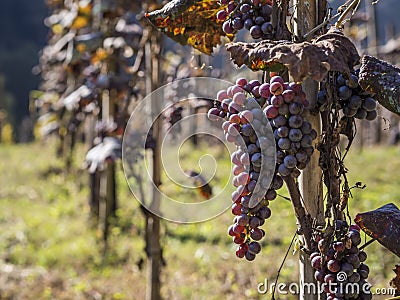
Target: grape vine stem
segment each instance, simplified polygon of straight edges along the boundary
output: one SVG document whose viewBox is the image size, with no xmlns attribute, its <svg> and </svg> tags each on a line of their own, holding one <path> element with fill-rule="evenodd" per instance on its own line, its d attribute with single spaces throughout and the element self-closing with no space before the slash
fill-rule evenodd
<svg viewBox="0 0 400 300">
<path fill-rule="evenodd" d="M 283 178 L 286 184 L 292 203 L 293 208 L 298 222 L 299 227 L 299 234 L 304 235 L 305 239 L 304 238 L 305 244 L 305 251 L 311 251 L 312 249 L 311 240 L 312 242 L 312 225 L 311 221 L 310 216 L 306 211 L 302 204 L 300 191 L 298 185 L 295 181 L 293 177 L 289 176 L 284 176 Z"/>
<path fill-rule="evenodd" d="M 283 260 L 278 270 L 277 274 L 273 288 L 272 293 L 271 300 L 275 300 L 275 292 L 277 284 L 280 274 L 281 271 L 288 255 L 290 250 L 291 249 L 297 235 L 297 231 L 293 236 L 293 237 L 287 250 Z"/>
</svg>

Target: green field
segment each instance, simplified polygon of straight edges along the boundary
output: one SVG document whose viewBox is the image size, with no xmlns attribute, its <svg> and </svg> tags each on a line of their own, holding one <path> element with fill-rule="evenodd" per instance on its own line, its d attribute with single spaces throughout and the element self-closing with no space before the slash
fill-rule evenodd
<svg viewBox="0 0 400 300">
<path fill-rule="evenodd" d="M 142 236 L 144 220 L 138 208 L 138 204 L 129 191 L 122 172 L 118 172 L 119 218 L 112 227 L 108 253 L 103 257 L 99 231 L 89 226 L 87 171 L 80 168 L 85 149 L 78 149 L 75 169 L 67 175 L 63 170 L 63 161 L 55 158 L 54 144 L 50 142 L 24 145 L 0 145 L 0 299 L 144 299 L 145 285 L 144 245 Z M 162 222 L 164 256 L 166 265 L 162 273 L 162 295 L 167 299 L 270 299 L 270 296 L 259 296 L 256 286 L 266 278 L 270 281 L 274 280 L 296 227 L 290 203 L 280 197 L 270 204 L 273 214 L 263 227 L 267 233 L 261 254 L 251 263 L 236 258 L 234 254 L 235 247 L 225 232 L 233 219 L 229 211 L 212 220 L 198 224 L 183 225 Z M 362 151 L 353 150 L 347 160 L 350 184 L 360 181 L 367 185 L 366 189 L 354 191 L 350 204 L 350 212 L 354 218 L 356 212 L 374 209 L 388 202 L 400 203 L 400 150 L 394 148 L 369 148 Z M 367 262 L 371 269 L 370 282 L 377 287 L 386 287 L 394 274 L 391 270 L 400 260 L 376 242 L 366 248 L 369 255 Z M 297 256 L 290 252 L 281 273 L 280 281 L 289 283 L 298 280 Z M 201 150 L 186 151 L 185 161 L 197 160 Z M 184 193 L 169 185 L 162 187 L 173 195 L 178 193 L 194 198 L 196 194 Z M 214 182 L 215 187 L 226 179 L 221 175 Z M 227 158 L 221 158 L 221 166 L 228 166 Z M 278 299 L 291 299 L 287 295 Z"/>
</svg>

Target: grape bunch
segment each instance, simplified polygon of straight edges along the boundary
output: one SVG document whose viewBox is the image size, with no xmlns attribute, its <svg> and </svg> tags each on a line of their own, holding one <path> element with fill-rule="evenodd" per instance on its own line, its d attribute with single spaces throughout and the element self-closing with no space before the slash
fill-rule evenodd
<svg viewBox="0 0 400 300">
<path fill-rule="evenodd" d="M 337 89 L 336 91 L 339 101 L 338 106 L 342 111 L 344 116 L 351 118 L 364 119 L 371 121 L 377 117 L 377 113 L 376 109 L 377 105 L 376 101 L 373 97 L 374 95 L 362 89 L 358 83 L 358 70 L 351 72 L 349 76 L 343 74 L 339 74 L 335 76 Z M 327 92 L 325 87 L 323 84 L 318 96 L 318 103 L 321 110 L 322 111 L 326 109 L 327 99 Z"/>
<path fill-rule="evenodd" d="M 227 5 L 226 9 L 218 11 L 217 16 L 218 20 L 224 21 L 222 29 L 227 34 L 232 34 L 244 28 L 248 30 L 253 39 L 272 39 L 273 27 L 271 22 L 272 6 L 271 7 L 272 1 L 264 0 L 241 1 L 241 2 L 226 0 L 221 0 L 221 5 Z"/>
<path fill-rule="evenodd" d="M 238 245 L 236 253 L 238 257 L 252 261 L 261 250 L 260 240 L 265 236 L 265 231 L 259 227 L 272 215 L 268 203 L 277 197 L 276 191 L 283 186 L 283 176 L 299 176 L 300 170 L 305 167 L 313 151 L 312 141 L 316 136 L 316 132 L 311 128 L 311 124 L 304 119 L 308 103 L 299 83 L 285 83 L 280 76 L 273 76 L 269 83 L 262 84 L 257 80 L 248 81 L 243 78 L 238 79 L 234 85 L 225 90 L 218 92 L 215 106 L 209 110 L 208 115 L 210 121 L 225 120 L 222 124 L 226 140 L 236 145 L 238 149 L 232 154 L 231 159 L 234 166 L 232 170 L 234 176 L 233 184 L 237 189 L 232 194 L 232 212 L 235 216 L 233 225 L 229 227 L 228 233 Z M 252 202 L 256 198 L 256 205 Z"/>
<path fill-rule="evenodd" d="M 285 83 L 280 76 L 275 76 L 271 78 L 270 83 L 265 83 L 259 87 L 258 91 L 261 96 L 267 98 L 266 105 L 264 111 L 273 129 L 277 147 L 277 170 L 280 175 L 298 177 L 301 170 L 307 166 L 314 151 L 313 144 L 313 140 L 317 138 L 317 133 L 312 127 L 311 123 L 305 119 L 309 111 L 308 109 L 309 103 L 299 83 Z"/>
<path fill-rule="evenodd" d="M 318 243 L 319 252 L 312 253 L 310 257 L 312 266 L 315 270 L 315 278 L 319 283 L 323 284 L 324 290 L 328 294 L 327 300 L 355 299 L 362 300 L 371 299 L 372 295 L 369 291 L 370 285 L 366 280 L 369 274 L 369 267 L 364 263 L 367 258 L 365 251 L 358 249 L 361 242 L 360 229 L 358 225 L 354 225 L 348 226 L 346 222 L 338 220 L 336 228 L 336 239 L 327 243 L 321 235 L 316 235 L 315 239 Z"/>
</svg>

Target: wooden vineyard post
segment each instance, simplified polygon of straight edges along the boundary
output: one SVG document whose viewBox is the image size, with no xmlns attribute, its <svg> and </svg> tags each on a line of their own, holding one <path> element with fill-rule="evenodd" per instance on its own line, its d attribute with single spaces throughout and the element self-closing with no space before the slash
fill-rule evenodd
<svg viewBox="0 0 400 300">
<path fill-rule="evenodd" d="M 313 220 L 317 220 L 317 223 L 323 224 L 324 220 L 324 216 L 322 178 L 322 171 L 319 166 L 319 153 L 315 151 L 309 163 L 302 173 L 299 179 L 299 186 L 304 203 L 303 204 L 306 210 L 310 215 Z M 299 0 L 296 2 L 295 19 L 295 33 L 298 37 L 302 37 L 317 25 L 321 18 L 317 15 L 324 13 L 324 7 L 326 7 L 326 1 L 310 0 Z M 305 289 L 305 284 L 312 284 L 317 288 L 317 282 L 314 277 L 314 271 L 310 262 L 309 254 L 300 250 L 299 257 L 300 285 L 300 299 L 305 300 L 310 300 L 319 299 L 318 293 L 308 293 L 312 288 Z M 310 103 L 311 110 L 316 105 L 318 88 L 318 82 L 311 79 L 306 79 L 303 84 L 303 88 Z M 315 115 L 310 114 L 308 120 L 316 131 L 319 137 L 321 133 L 321 121 L 319 113 Z M 318 144 L 318 137 L 316 142 Z"/>
<path fill-rule="evenodd" d="M 106 167 L 102 174 L 101 182 L 102 186 L 104 203 L 103 216 L 104 216 L 103 223 L 103 237 L 105 244 L 105 251 L 107 247 L 108 231 L 109 231 L 110 219 L 115 212 L 116 208 L 116 190 L 115 167 L 115 163 L 106 161 Z M 106 89 L 102 94 L 102 121 L 107 123 L 109 122 L 113 122 L 114 110 L 114 97 L 115 91 Z"/>
<path fill-rule="evenodd" d="M 151 107 L 153 124 L 153 136 L 156 145 L 152 154 L 152 177 L 153 185 L 152 198 L 149 211 L 145 214 L 146 221 L 145 225 L 146 229 L 145 235 L 147 260 L 146 281 L 146 300 L 157 300 L 161 299 L 160 290 L 161 286 L 160 282 L 161 262 L 160 227 L 160 218 L 151 212 L 159 211 L 160 199 L 160 194 L 158 190 L 161 183 L 161 143 L 162 117 L 158 116 L 158 112 L 160 112 L 162 104 L 157 101 L 152 101 Z M 146 82 L 146 92 L 148 96 L 160 83 L 160 68 L 158 54 L 160 53 L 161 37 L 156 33 L 151 36 L 151 40 L 145 44 L 146 66 L 147 75 Z"/>
</svg>

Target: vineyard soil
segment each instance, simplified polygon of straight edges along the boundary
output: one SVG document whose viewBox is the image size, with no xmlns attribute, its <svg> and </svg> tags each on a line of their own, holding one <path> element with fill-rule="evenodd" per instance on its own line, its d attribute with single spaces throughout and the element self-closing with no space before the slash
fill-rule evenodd
<svg viewBox="0 0 400 300">
<path fill-rule="evenodd" d="M 141 262 L 144 258 L 142 233 L 144 221 L 137 202 L 130 193 L 122 172 L 118 171 L 119 203 L 118 220 L 113 223 L 108 253 L 104 258 L 101 254 L 96 230 L 87 226 L 89 218 L 87 173 L 77 161 L 71 174 L 64 174 L 61 160 L 54 158 L 54 143 L 48 142 L 25 145 L 0 145 L 0 299 L 143 299 L 145 290 L 145 269 Z M 273 281 L 295 230 L 290 202 L 279 197 L 271 202 L 272 216 L 264 226 L 268 238 L 263 241 L 263 250 L 255 262 L 250 263 L 236 258 L 231 240 L 226 232 L 231 220 L 230 211 L 205 223 L 187 225 L 162 222 L 164 257 L 167 264 L 162 273 L 162 295 L 167 299 L 267 299 L 257 293 L 257 285 L 265 279 Z M 352 185 L 360 181 L 368 186 L 363 190 L 353 190 L 354 199 L 350 199 L 350 214 L 376 208 L 390 202 L 400 205 L 400 157 L 399 148 L 369 148 L 360 153 L 355 148 L 348 156 L 349 180 Z M 400 261 L 376 242 L 368 247 L 368 264 L 375 274 L 369 280 L 375 287 L 386 288 L 393 275 L 391 269 Z M 290 252 L 281 273 L 280 282 L 296 282 L 298 276 L 297 257 Z M 200 154 L 197 150 L 189 149 L 183 156 L 189 162 L 197 161 Z M 170 193 L 181 194 L 172 186 L 163 186 Z M 219 157 L 219 163 L 228 165 L 229 157 Z M 218 177 L 212 184 L 216 186 L 227 178 Z M 83 157 L 86 150 L 79 146 L 79 157 Z M 285 294 L 278 299 L 292 299 Z M 218 157 L 218 148 L 213 148 L 214 154 Z M 286 191 L 282 189 L 278 193 L 286 196 Z"/>
</svg>

